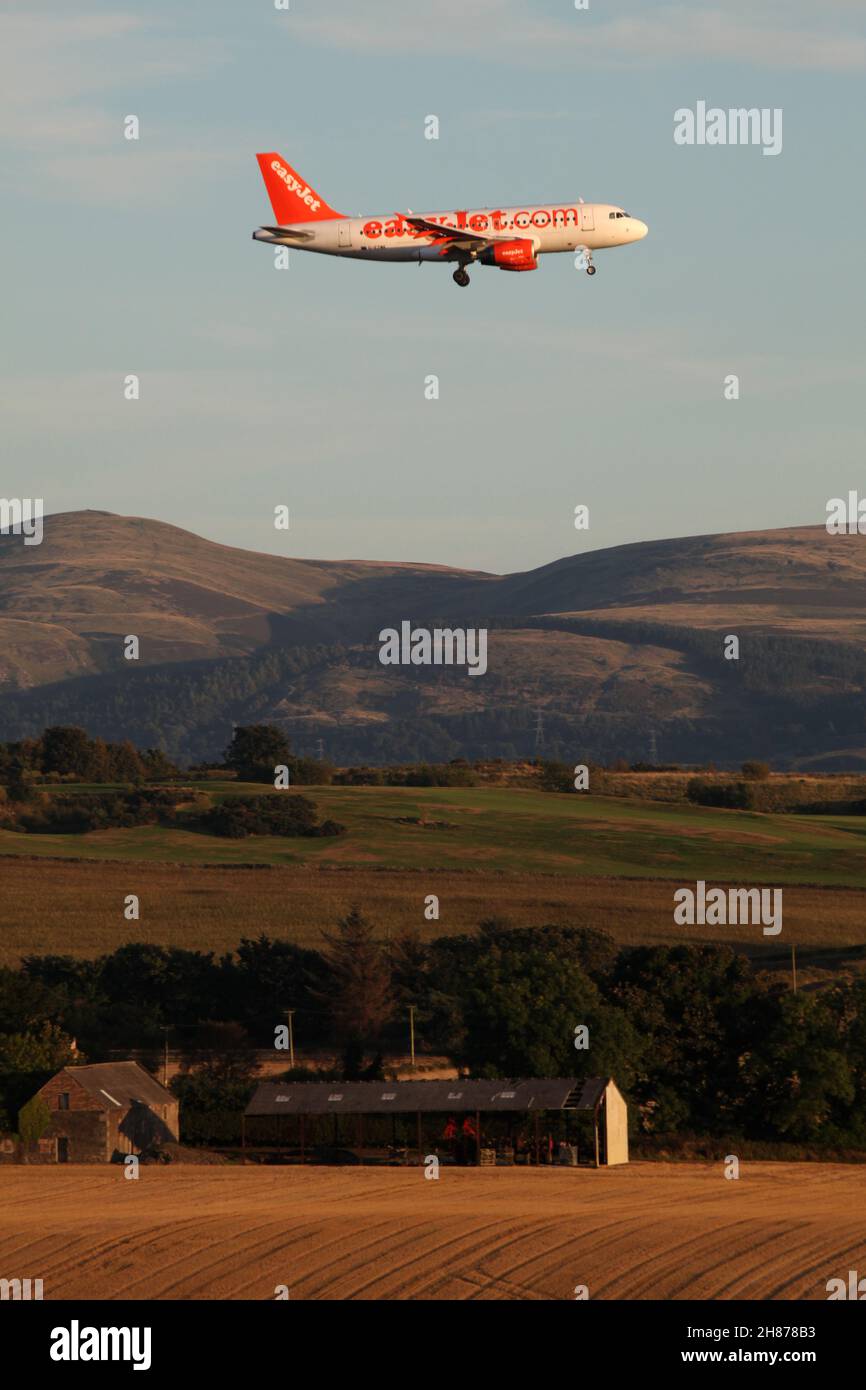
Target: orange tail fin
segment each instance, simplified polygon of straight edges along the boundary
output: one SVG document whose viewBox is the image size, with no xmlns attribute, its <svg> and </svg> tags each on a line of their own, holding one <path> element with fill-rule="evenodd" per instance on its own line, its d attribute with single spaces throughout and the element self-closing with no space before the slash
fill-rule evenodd
<svg viewBox="0 0 866 1390">
<path fill-rule="evenodd" d="M 327 204 L 296 172 L 277 152 L 256 154 L 276 220 L 282 225 L 338 218 L 342 216 Z"/>
</svg>

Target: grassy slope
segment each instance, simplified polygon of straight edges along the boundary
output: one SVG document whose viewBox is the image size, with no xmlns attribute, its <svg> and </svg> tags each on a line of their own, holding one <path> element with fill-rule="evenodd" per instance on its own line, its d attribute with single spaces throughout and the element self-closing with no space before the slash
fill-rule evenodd
<svg viewBox="0 0 866 1390">
<path fill-rule="evenodd" d="M 624 945 L 714 941 L 732 943 L 771 964 L 785 965 L 795 941 L 807 965 L 823 968 L 856 961 L 866 944 L 866 823 L 858 819 L 767 816 L 514 789 L 305 788 L 322 812 L 345 823 L 350 833 L 338 839 L 229 841 L 182 831 L 143 828 L 82 836 L 27 836 L 0 832 L 3 892 L 0 896 L 0 963 L 11 963 L 27 952 L 96 955 L 133 939 L 219 951 L 230 950 L 243 935 L 269 934 L 313 944 L 355 902 L 389 935 L 411 926 L 428 936 L 470 930 L 492 913 L 524 926 L 555 922 L 604 928 Z M 783 934 L 764 939 L 759 927 L 677 927 L 673 921 L 673 890 L 698 880 L 785 886 Z M 122 901 L 129 892 L 141 897 L 141 920 L 125 921 Z M 426 922 L 423 899 L 432 892 L 441 898 L 440 921 Z M 214 797 L 248 790 L 235 784 L 211 785 Z M 407 817 L 448 823 L 448 828 L 401 823 Z"/>
<path fill-rule="evenodd" d="M 176 829 L 144 828 L 95 832 L 87 835 L 26 835 L 0 831 L 0 854 L 179 863 L 303 865 L 403 869 L 527 872 L 573 876 L 625 876 L 693 881 L 698 878 L 744 884 L 810 884 L 866 888 L 866 818 L 768 815 L 649 803 L 630 803 L 614 798 L 544 793 L 518 788 L 321 788 L 299 788 L 314 800 L 322 814 L 346 825 L 349 834 L 341 838 L 297 839 L 258 837 L 234 841 Z M 262 786 L 211 784 L 207 790 L 216 798 L 241 792 L 262 793 Z M 434 824 L 400 823 L 412 818 Z"/>
</svg>

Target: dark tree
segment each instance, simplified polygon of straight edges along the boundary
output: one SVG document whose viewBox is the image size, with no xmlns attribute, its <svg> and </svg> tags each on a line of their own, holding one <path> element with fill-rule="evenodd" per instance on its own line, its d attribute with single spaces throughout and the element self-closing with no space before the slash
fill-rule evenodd
<svg viewBox="0 0 866 1390">
<path fill-rule="evenodd" d="M 0 1034 L 27 1033 L 47 1023 L 56 1017 L 62 996 L 61 991 L 50 987 L 38 979 L 29 978 L 19 971 L 6 967 L 0 967 Z"/>
<path fill-rule="evenodd" d="M 339 923 L 336 933 L 323 935 L 328 948 L 326 956 L 327 976 L 319 996 L 327 1008 L 335 1034 L 345 1047 L 347 1062 L 351 1059 L 353 1071 L 359 1069 L 364 1050 L 377 1042 L 394 1011 L 390 971 L 383 950 L 375 938 L 374 928 L 356 906 Z"/>
<path fill-rule="evenodd" d="M 821 1139 L 837 1114 L 845 1111 L 857 1095 L 856 1065 L 845 1054 L 844 1041 L 831 1000 L 819 994 L 787 993 L 768 996 L 754 1039 L 760 1041 L 743 1061 L 743 1082 L 748 1094 L 746 1132 L 797 1142 L 813 1142 Z"/>
<path fill-rule="evenodd" d="M 483 949 L 466 955 L 455 983 L 463 1015 L 464 1033 L 456 1058 L 475 1075 L 500 1076 L 556 1076 L 615 1075 L 627 1090 L 631 1087 L 641 1050 L 641 1041 L 624 1013 L 605 1002 L 598 988 L 578 960 L 576 952 L 568 952 L 550 929 L 535 938 L 531 931 L 496 932 L 489 923 L 481 943 Z M 582 1026 L 588 1029 L 588 1046 L 576 1047 L 576 1030 Z"/>
<path fill-rule="evenodd" d="M 228 1016 L 240 1019 L 260 1045 L 273 1045 L 275 1027 L 284 1023 L 287 1009 L 295 1010 L 295 1039 L 300 1051 L 312 1040 L 320 1040 L 324 1033 L 323 1020 L 316 991 L 321 991 L 326 975 L 324 963 L 320 954 L 291 942 L 271 939 L 263 934 L 255 940 L 244 938 L 236 950 L 236 958 L 227 957 L 222 963 L 226 983 Z"/>
<path fill-rule="evenodd" d="M 743 762 L 741 770 L 744 777 L 748 779 L 761 781 L 766 780 L 770 777 L 770 768 L 767 763 L 755 760 L 748 760 Z"/>
<path fill-rule="evenodd" d="M 147 771 L 145 762 L 138 751 L 128 739 L 121 743 L 110 747 L 107 758 L 111 779 L 122 782 L 139 782 L 145 779 Z"/>
<path fill-rule="evenodd" d="M 767 986 L 755 979 L 748 960 L 725 946 L 678 946 L 674 947 L 639 947 L 620 955 L 612 978 L 611 999 L 623 1010 L 641 1036 L 650 1040 L 635 1090 L 636 1097 L 654 1107 L 652 1127 L 657 1130 L 683 1128 L 698 1132 L 736 1132 L 743 1124 L 744 1085 L 743 1074 L 744 1058 L 762 1035 L 762 1008 Z"/>
<path fill-rule="evenodd" d="M 81 776 L 87 776 L 90 770 L 93 754 L 93 746 L 86 732 L 79 727 L 67 726 L 54 726 L 44 729 L 41 740 L 41 754 L 42 768 L 44 772 Z"/>
<path fill-rule="evenodd" d="M 275 767 L 282 765 L 288 765 L 291 753 L 290 744 L 281 731 L 273 726 L 262 725 L 238 726 L 235 730 L 230 744 L 225 753 L 225 765 L 235 771 L 240 779 L 252 781 L 273 781 Z"/>
<path fill-rule="evenodd" d="M 304 796 L 282 793 L 250 797 L 233 796 L 211 808 L 199 818 L 199 825 L 204 831 L 231 838 L 244 838 L 250 835 L 307 836 L 342 834 L 344 827 L 328 819 L 319 825 L 316 806 Z"/>
</svg>

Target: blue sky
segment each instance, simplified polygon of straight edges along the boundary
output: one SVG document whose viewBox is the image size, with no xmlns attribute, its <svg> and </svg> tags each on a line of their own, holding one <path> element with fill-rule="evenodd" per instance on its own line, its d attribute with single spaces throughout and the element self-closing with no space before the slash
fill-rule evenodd
<svg viewBox="0 0 866 1390">
<path fill-rule="evenodd" d="M 655 537 L 823 522 L 827 498 L 866 486 L 863 462 L 864 317 L 862 132 L 866 126 L 866 10 L 853 0 L 603 3 L 578 12 L 570 0 L 442 0 L 433 7 L 388 0 L 294 0 L 286 13 L 267 0 L 150 0 L 148 6 L 29 2 L 2 6 L 0 100 L 4 177 L 3 496 L 43 496 L 47 512 L 87 507 L 159 518 L 227 543 L 305 557 L 423 560 L 505 572 L 528 568 L 576 551 Z M 477 268 L 470 290 L 458 290 L 445 267 L 376 266 L 293 253 L 289 271 L 274 270 L 272 249 L 252 242 L 251 231 L 272 216 L 253 153 L 276 148 L 336 207 L 350 214 L 572 199 L 615 202 L 650 223 L 646 242 L 598 255 L 592 281 L 564 254 L 521 276 Z M 784 151 L 772 159 L 755 147 L 683 148 L 673 143 L 674 111 L 703 99 L 709 106 L 782 108 Z M 123 401 L 123 377 L 140 374 L 141 400 Z M 273 530 L 275 505 L 291 506 L 291 531 Z M 590 506 L 590 532 L 572 529 L 575 504 Z M 140 117 L 141 140 L 123 140 L 123 118 Z M 741 400 L 723 399 L 727 374 L 740 375 Z M 440 400 L 424 400 L 426 375 L 440 377 Z M 440 140 L 424 140 L 426 115 L 439 116 Z"/>
</svg>

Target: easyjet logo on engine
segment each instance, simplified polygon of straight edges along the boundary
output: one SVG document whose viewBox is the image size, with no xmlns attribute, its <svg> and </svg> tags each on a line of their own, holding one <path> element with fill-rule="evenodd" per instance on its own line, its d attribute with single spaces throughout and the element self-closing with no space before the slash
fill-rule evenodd
<svg viewBox="0 0 866 1390">
<path fill-rule="evenodd" d="M 538 207 L 533 209 L 516 211 L 512 217 L 503 210 L 470 214 L 466 211 L 428 216 L 425 220 L 453 229 L 468 229 L 477 233 L 506 231 L 513 228 L 542 230 L 551 226 L 556 227 L 579 224 L 579 208 L 573 207 Z M 432 237 L 433 233 L 412 227 L 400 215 L 386 221 L 373 219 L 365 223 L 362 229 L 364 236 L 373 241 L 383 235 L 388 238 L 407 236 L 417 240 Z"/>
<path fill-rule="evenodd" d="M 289 173 L 287 169 L 274 159 L 270 167 L 286 184 L 290 190 L 294 193 L 313 211 L 317 211 L 321 207 L 321 202 L 315 196 L 309 186 L 303 185 Z"/>
<path fill-rule="evenodd" d="M 533 243 L 525 238 L 516 240 L 500 242 L 495 245 L 492 252 L 494 263 L 502 267 L 517 269 L 534 269 L 538 265 L 535 255 Z"/>
</svg>

